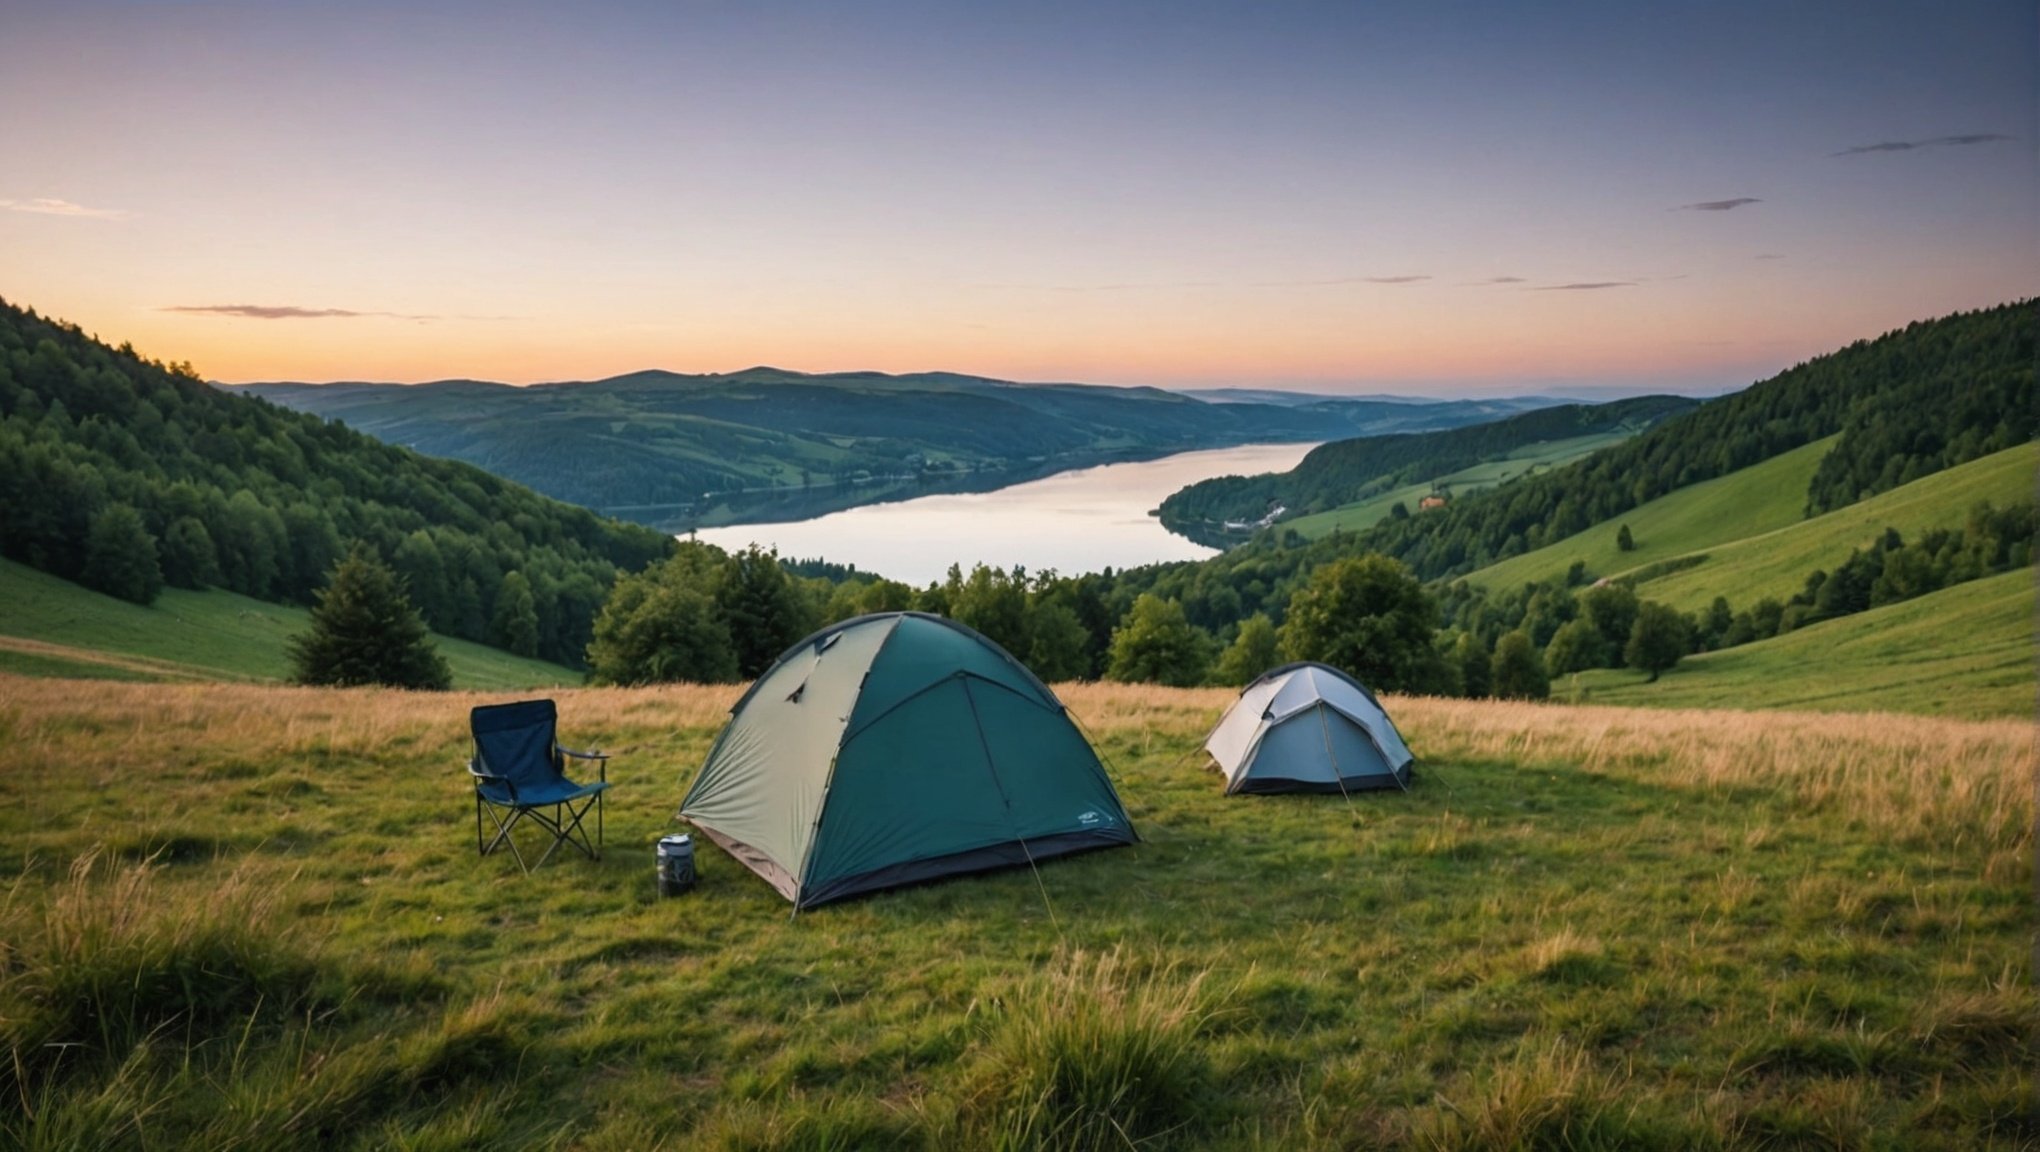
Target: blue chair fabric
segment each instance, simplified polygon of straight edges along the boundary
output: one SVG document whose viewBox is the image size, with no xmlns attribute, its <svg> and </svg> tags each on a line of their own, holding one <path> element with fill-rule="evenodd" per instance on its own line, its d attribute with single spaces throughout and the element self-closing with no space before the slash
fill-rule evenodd
<svg viewBox="0 0 2040 1152">
<path fill-rule="evenodd" d="M 605 753 L 564 748 L 556 742 L 557 710 L 553 700 L 545 699 L 475 707 L 469 716 L 474 748 L 468 767 L 475 789 L 477 846 L 483 857 L 506 845 L 525 872 L 544 864 L 563 843 L 573 846 L 591 859 L 600 859 L 603 825 L 603 797 L 608 787 Z M 526 819 L 546 830 L 552 838 L 537 862 L 528 865 L 511 832 Z M 570 758 L 596 763 L 599 780 L 579 783 L 565 775 L 565 761 Z M 583 820 L 592 811 L 597 821 L 592 841 Z M 488 837 L 483 820 L 485 811 L 494 822 L 495 836 Z"/>
</svg>

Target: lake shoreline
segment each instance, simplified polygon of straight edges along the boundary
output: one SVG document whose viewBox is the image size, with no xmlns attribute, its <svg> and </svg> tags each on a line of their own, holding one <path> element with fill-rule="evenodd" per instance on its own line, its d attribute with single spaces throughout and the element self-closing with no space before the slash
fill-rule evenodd
<svg viewBox="0 0 2040 1152">
<path fill-rule="evenodd" d="M 827 482 L 809 486 L 744 490 L 740 508 L 721 502 L 703 514 L 660 521 L 647 514 L 668 508 L 692 507 L 679 505 L 607 505 L 593 510 L 600 514 L 642 523 L 681 537 L 698 530 L 799 523 L 835 513 L 914 500 L 927 496 L 990 493 L 1068 473 L 1114 465 L 1147 463 L 1191 454 L 1294 444 L 1313 446 L 1321 441 L 1276 441 L 1166 449 L 1144 446 L 1074 452 L 1043 460 L 1024 460 L 1008 467 L 952 472 L 926 472 L 879 477 L 845 483 Z"/>
<path fill-rule="evenodd" d="M 1187 451 L 1059 468 L 1025 480 L 979 491 L 922 493 L 802 518 L 703 527 L 682 534 L 734 551 L 752 544 L 776 549 L 784 559 L 822 559 L 920 586 L 940 579 L 952 563 L 967 571 L 976 564 L 1073 574 L 1209 557 L 1217 551 L 1169 532 L 1153 514 L 1164 497 L 1185 485 L 1211 476 L 1286 471 L 1316 446 L 1316 442 L 1279 442 Z"/>
</svg>

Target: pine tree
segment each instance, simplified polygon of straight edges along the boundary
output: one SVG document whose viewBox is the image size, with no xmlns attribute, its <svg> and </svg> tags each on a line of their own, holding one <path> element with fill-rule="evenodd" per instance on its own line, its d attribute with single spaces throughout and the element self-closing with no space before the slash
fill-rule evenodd
<svg viewBox="0 0 2040 1152">
<path fill-rule="evenodd" d="M 1625 523 L 1619 526 L 1616 542 L 1619 551 L 1626 552 L 1634 551 L 1635 542 L 1628 525 Z"/>
<path fill-rule="evenodd" d="M 451 670 L 434 645 L 424 622 L 409 601 L 401 582 L 366 545 L 357 544 L 334 570 L 311 612 L 312 630 L 292 637 L 287 646 L 296 683 L 341 686 L 377 684 L 403 688 L 444 690 L 451 686 Z"/>
</svg>

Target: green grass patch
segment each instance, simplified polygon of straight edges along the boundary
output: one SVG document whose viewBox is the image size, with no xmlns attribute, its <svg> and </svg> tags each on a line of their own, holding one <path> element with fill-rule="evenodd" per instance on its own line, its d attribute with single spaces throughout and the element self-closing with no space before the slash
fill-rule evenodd
<svg viewBox="0 0 2040 1152">
<path fill-rule="evenodd" d="M 1 1144 L 43 1147 L 1047 1148 L 1720 1148 L 1754 1146 L 2016 1147 L 2033 1135 L 2033 740 L 2022 722 L 1645 710 L 1396 698 L 1385 701 L 1424 764 L 1407 795 L 1228 797 L 1195 752 L 1229 692 L 1073 686 L 1064 695 L 1108 758 L 1142 844 L 899 891 L 800 913 L 713 845 L 700 849 L 701 886 L 682 899 L 657 898 L 652 854 L 735 689 L 563 690 L 563 737 L 613 750 L 605 859 L 557 861 L 527 877 L 505 857 L 475 858 L 464 712 L 486 696 L 231 685 L 95 685 L 12 679 L 0 685 L 0 725 L 15 753 L 0 790 L 0 1039 L 29 1071 L 28 1111 L 0 1111 Z M 84 1046 L 53 1057 L 45 1037 Z"/>
<path fill-rule="evenodd" d="M 1422 498 L 1437 491 L 1454 497 L 1553 469 L 1630 438 L 1634 432 L 1616 431 L 1524 446 L 1497 460 L 1484 462 L 1432 480 L 1408 485 L 1359 502 L 1282 522 L 1281 527 L 1294 529 L 1313 539 L 1337 531 L 1360 531 L 1386 519 L 1395 503 L 1402 503 L 1414 515 Z"/>
<path fill-rule="evenodd" d="M 1977 717 L 2032 715 L 2036 703 L 2034 585 L 2032 572 L 2016 571 L 1950 587 L 1916 599 L 1824 622 L 1763 641 L 1687 658 L 1652 684 L 1634 670 L 1597 670 L 1554 681 L 1554 698 L 1651 707 L 1801 709 L 1905 712 Z"/>
<path fill-rule="evenodd" d="M 1675 491 L 1548 546 L 1494 564 L 1466 576 L 1470 582 L 1492 588 L 1508 588 L 1524 583 L 1563 579 L 1573 562 L 1583 562 L 1595 576 L 1609 576 L 1799 523 L 1803 518 L 1807 488 L 1822 458 L 1833 448 L 1835 436 L 1803 446 L 1745 469 Z M 1625 553 L 1616 546 L 1616 534 L 1622 523 L 1630 526 L 1636 547 Z M 1715 594 L 1735 594 L 1725 587 Z"/>
<path fill-rule="evenodd" d="M 285 646 L 289 636 L 309 630 L 309 613 L 304 609 L 259 601 L 221 590 L 198 592 L 168 588 L 147 608 L 110 597 L 12 561 L 0 560 L 0 635 L 79 651 L 64 652 L 0 645 L 0 669 L 31 675 L 79 676 L 102 679 L 165 679 L 284 680 L 291 674 Z M 580 683 L 582 674 L 562 666 L 524 658 L 472 642 L 437 636 L 433 639 L 452 667 L 457 688 L 506 689 Z"/>
<path fill-rule="evenodd" d="M 1831 569 L 1845 561 L 1852 549 L 1865 548 L 1888 527 L 1897 528 L 1909 541 L 1928 528 L 1960 527 L 1971 507 L 1985 499 L 1998 506 L 2033 499 L 2035 476 L 2040 473 L 2040 443 L 2031 443 L 1954 467 L 1830 513 L 1710 548 L 1704 563 L 1638 585 L 1639 595 L 1687 610 L 1703 608 L 1717 595 L 1726 595 L 1738 609 L 1766 596 L 1784 600 L 1800 590 L 1813 569 Z"/>
</svg>

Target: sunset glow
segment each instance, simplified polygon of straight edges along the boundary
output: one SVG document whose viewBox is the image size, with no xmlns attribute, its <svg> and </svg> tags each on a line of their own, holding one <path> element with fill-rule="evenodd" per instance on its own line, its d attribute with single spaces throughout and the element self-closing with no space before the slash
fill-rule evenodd
<svg viewBox="0 0 2040 1152">
<path fill-rule="evenodd" d="M 1716 392 L 1907 321 L 2029 295 L 2035 288 L 2035 17 L 2030 5 L 1710 5 L 1668 14 L 1651 5 L 1095 6 L 612 4 L 588 8 L 86 2 L 6 8 L 1 24 L 0 295 L 222 380 L 588 379 L 640 369 L 950 370 L 1017 379 L 1427 393 L 1664 388 Z"/>
</svg>

